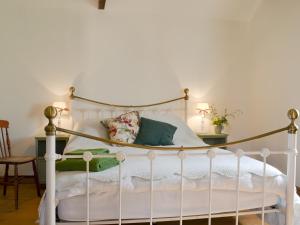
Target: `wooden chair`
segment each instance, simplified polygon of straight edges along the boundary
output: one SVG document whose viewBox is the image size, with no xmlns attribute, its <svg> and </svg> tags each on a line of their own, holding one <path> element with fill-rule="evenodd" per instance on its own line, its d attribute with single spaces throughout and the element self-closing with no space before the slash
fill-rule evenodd
<svg viewBox="0 0 300 225">
<path fill-rule="evenodd" d="M 19 184 L 21 180 L 18 174 L 18 165 L 28 163 L 32 163 L 32 167 L 33 169 L 35 182 L 36 186 L 37 194 L 39 197 L 41 196 L 40 187 L 35 161 L 35 157 L 29 156 L 12 156 L 11 152 L 11 148 L 9 136 L 8 131 L 9 126 L 9 122 L 5 120 L 0 120 L 0 127 L 1 131 L 0 135 L 0 164 L 6 165 L 5 166 L 5 173 L 4 177 L 3 182 L 1 182 L 4 186 L 3 190 L 3 194 L 5 197 L 7 189 L 7 186 L 14 186 L 15 190 L 15 208 L 18 209 L 18 192 Z M 12 182 L 9 181 L 8 173 L 10 165 L 14 166 L 14 178 Z"/>
</svg>

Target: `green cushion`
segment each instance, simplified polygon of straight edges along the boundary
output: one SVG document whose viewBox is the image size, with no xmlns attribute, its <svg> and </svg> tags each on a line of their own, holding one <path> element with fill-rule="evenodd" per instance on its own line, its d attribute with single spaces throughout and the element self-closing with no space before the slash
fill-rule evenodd
<svg viewBox="0 0 300 225">
<path fill-rule="evenodd" d="M 86 162 L 81 158 L 67 158 L 69 159 L 58 161 L 56 163 L 56 170 L 59 171 L 86 171 Z M 98 172 L 103 171 L 115 166 L 119 165 L 119 161 L 117 159 L 113 158 L 94 158 L 90 161 L 89 166 L 89 171 L 92 172 Z M 109 150 L 105 149 L 79 149 L 74 151 L 73 151 L 66 154 L 67 155 L 82 155 L 87 151 L 92 153 L 92 155 L 109 154 Z"/>
<path fill-rule="evenodd" d="M 136 144 L 147 145 L 155 146 L 164 145 L 173 145 L 173 137 L 177 127 L 174 126 L 170 124 L 162 122 L 149 119 L 142 117 L 140 123 L 141 123 L 138 135 L 137 136 L 134 143 Z"/>
</svg>

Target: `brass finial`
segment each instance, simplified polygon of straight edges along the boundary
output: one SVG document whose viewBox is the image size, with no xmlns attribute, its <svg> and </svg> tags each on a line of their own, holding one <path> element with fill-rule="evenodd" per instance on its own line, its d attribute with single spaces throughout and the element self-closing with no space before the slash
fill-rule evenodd
<svg viewBox="0 0 300 225">
<path fill-rule="evenodd" d="M 296 134 L 298 130 L 298 127 L 296 123 L 295 124 L 295 120 L 299 117 L 299 111 L 296 109 L 290 109 L 288 112 L 288 116 L 291 121 L 291 122 L 288 128 L 288 133 L 292 134 Z"/>
<path fill-rule="evenodd" d="M 189 100 L 189 94 L 188 96 L 189 90 L 190 89 L 186 88 L 184 89 L 185 97 L 184 95 L 184 100 Z"/>
<path fill-rule="evenodd" d="M 56 131 L 56 128 L 53 122 L 53 120 L 56 116 L 57 114 L 57 110 L 56 108 L 52 106 L 48 106 L 44 111 L 44 115 L 48 118 L 49 122 L 47 126 L 45 127 L 45 131 L 47 136 L 51 135 L 55 135 Z"/>
<path fill-rule="evenodd" d="M 73 86 L 72 85 L 69 89 L 70 93 L 70 97 L 73 98 L 74 97 L 75 87 Z"/>
</svg>

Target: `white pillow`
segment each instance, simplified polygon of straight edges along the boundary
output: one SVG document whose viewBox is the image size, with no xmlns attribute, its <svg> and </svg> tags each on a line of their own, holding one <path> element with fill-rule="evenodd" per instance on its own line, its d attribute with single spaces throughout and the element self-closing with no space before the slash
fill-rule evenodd
<svg viewBox="0 0 300 225">
<path fill-rule="evenodd" d="M 174 146 L 202 146 L 207 145 L 200 139 L 196 135 L 181 118 L 173 114 L 167 113 L 160 113 L 148 112 L 142 111 L 144 112 L 140 112 L 140 116 L 147 118 L 164 122 L 171 124 L 177 127 L 177 129 L 174 135 L 173 140 Z M 65 153 L 78 149 L 99 148 L 107 148 L 112 150 L 112 152 L 117 151 L 119 147 L 113 147 L 110 145 L 97 141 L 85 138 L 72 135 L 69 140 L 64 152 Z M 74 130 L 85 133 L 91 135 L 104 138 L 109 139 L 106 128 L 99 122 L 99 119 L 89 119 L 80 122 L 74 126 Z M 142 153 L 145 151 L 138 150 Z M 126 150 L 124 147 L 122 150 Z M 137 150 L 133 148 L 129 149 Z"/>
<path fill-rule="evenodd" d="M 94 136 L 103 138 L 108 139 L 107 131 L 105 127 L 101 124 L 100 123 L 98 119 L 88 119 L 78 123 L 74 126 L 74 130 L 83 133 Z M 67 145 L 65 148 L 64 153 L 65 153 L 78 149 L 101 148 L 106 148 L 110 146 L 102 142 L 81 137 L 72 134 Z"/>
</svg>

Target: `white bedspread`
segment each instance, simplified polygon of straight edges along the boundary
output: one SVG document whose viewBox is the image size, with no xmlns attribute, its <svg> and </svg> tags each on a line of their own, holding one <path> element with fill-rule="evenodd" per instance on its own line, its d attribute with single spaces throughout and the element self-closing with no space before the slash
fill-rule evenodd
<svg viewBox="0 0 300 225">
<path fill-rule="evenodd" d="M 101 148 L 109 148 L 111 153 L 122 152 L 126 155 L 135 154 L 141 154 L 145 157 L 126 157 L 126 159 L 122 164 L 122 175 L 124 191 L 144 191 L 148 186 L 150 175 L 150 162 L 147 156 L 148 150 L 139 149 L 127 147 L 115 147 L 104 144 L 97 141 L 76 137 L 67 145 L 65 153 L 76 149 Z M 168 151 L 154 151 L 157 156 L 153 163 L 153 168 L 154 188 L 158 190 L 163 190 L 178 189 L 179 185 L 181 169 L 179 156 L 161 156 L 167 154 L 176 154 L 176 152 Z M 208 182 L 209 168 L 209 160 L 203 150 L 197 151 L 187 151 L 187 153 L 204 153 L 202 156 L 188 156 L 184 161 L 184 189 L 204 189 L 208 186 L 203 184 Z M 235 180 L 237 173 L 237 158 L 233 153 L 226 155 L 217 155 L 213 160 L 213 182 L 214 188 L 225 190 L 231 190 L 235 188 Z M 263 163 L 246 156 L 241 157 L 240 170 L 241 190 L 246 191 L 261 191 L 263 170 Z M 58 172 L 56 177 L 57 179 L 57 190 L 60 199 L 85 193 L 85 172 Z M 111 191 L 118 186 L 115 185 L 119 178 L 118 166 L 102 172 L 90 173 L 91 183 L 90 192 L 104 192 Z M 178 123 L 179 130 L 175 133 L 174 140 L 175 146 L 201 146 L 205 145 L 186 125 Z M 273 193 L 281 195 L 284 193 L 285 177 L 279 170 L 267 164 L 266 172 L 267 180 L 267 185 Z M 230 153 L 229 151 L 221 149 L 213 149 L 218 153 Z M 92 130 L 88 130 L 85 132 L 92 132 Z"/>
<path fill-rule="evenodd" d="M 127 157 L 122 164 L 122 171 L 123 191 L 143 192 L 149 190 L 150 174 L 150 162 L 146 155 L 148 151 L 140 151 L 145 157 Z M 164 190 L 178 190 L 180 186 L 180 172 L 181 174 L 180 159 L 176 156 L 163 156 L 158 154 L 168 154 L 169 153 L 159 151 L 156 158 L 153 162 L 153 169 L 154 189 L 159 191 Z M 188 156 L 184 161 L 184 190 L 204 190 L 208 188 L 209 174 L 209 160 L 206 155 L 201 156 Z M 235 184 L 237 173 L 237 157 L 233 154 L 217 156 L 213 159 L 213 188 L 221 190 L 235 190 Z M 258 192 L 262 191 L 263 163 L 254 159 L 245 156 L 241 158 L 240 181 L 240 185 L 241 191 L 254 192 Z M 84 194 L 86 190 L 85 183 L 86 172 L 57 172 L 57 183 L 56 187 L 58 200 Z M 118 188 L 119 172 L 119 168 L 115 167 L 102 172 L 90 173 L 90 193 L 113 192 Z M 285 189 L 285 175 L 275 168 L 267 164 L 266 175 L 266 186 L 268 192 L 277 194 L 283 197 Z M 114 147 L 111 152 L 119 151 L 131 153 L 139 151 L 129 148 Z M 216 149 L 216 153 L 230 153 L 226 150 Z"/>
</svg>

